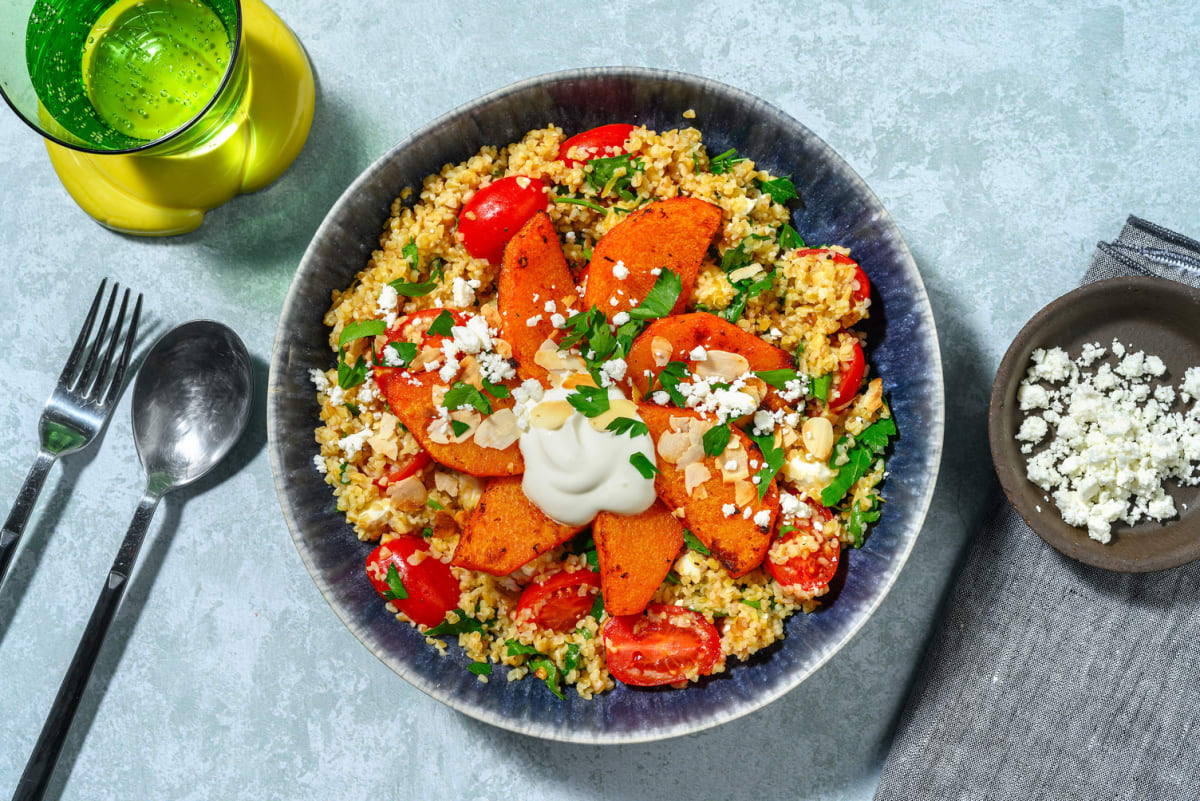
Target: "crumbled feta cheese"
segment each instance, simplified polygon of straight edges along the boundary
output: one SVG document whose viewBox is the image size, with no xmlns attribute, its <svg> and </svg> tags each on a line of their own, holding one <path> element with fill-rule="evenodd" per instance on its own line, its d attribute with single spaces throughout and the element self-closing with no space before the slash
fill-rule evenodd
<svg viewBox="0 0 1200 801">
<path fill-rule="evenodd" d="M 318 393 L 324 393 L 328 391 L 330 384 L 324 372 L 318 369 L 310 369 L 309 372 L 310 379 Z"/>
<path fill-rule="evenodd" d="M 1042 417 L 1034 416 L 1030 416 L 1023 421 L 1015 438 L 1020 441 L 1035 444 L 1041 441 L 1046 435 L 1048 431 L 1048 426 L 1046 421 Z"/>
<path fill-rule="evenodd" d="M 560 313 L 553 313 L 550 318 L 552 326 L 556 329 L 562 329 L 566 324 L 566 318 Z"/>
<path fill-rule="evenodd" d="M 657 276 L 661 274 L 662 269 L 658 267 L 654 267 L 656 268 L 653 268 L 649 271 L 651 275 Z"/>
<path fill-rule="evenodd" d="M 1188 369 L 1185 374 L 1181 387 L 1181 397 L 1186 402 L 1193 400 L 1200 400 L 1200 366 L 1196 366 Z"/>
<path fill-rule="evenodd" d="M 629 322 L 630 316 L 628 312 L 624 311 L 620 311 L 615 314 L 612 319 L 612 323 L 616 326 L 621 326 Z"/>
<path fill-rule="evenodd" d="M 667 392 L 659 390 L 654 392 L 651 396 L 651 400 L 658 405 L 667 405 L 670 401 L 670 397 Z"/>
<path fill-rule="evenodd" d="M 753 522 L 760 527 L 765 527 L 770 524 L 771 514 L 769 510 L 763 509 L 753 515 Z"/>
<path fill-rule="evenodd" d="M 737 506 L 732 503 L 727 503 L 722 506 L 722 512 L 724 517 L 730 517 L 734 516 L 737 512 Z"/>
<path fill-rule="evenodd" d="M 469 282 L 461 277 L 455 277 L 452 283 L 452 303 L 459 308 L 466 308 L 472 305 L 475 301 L 475 293 Z"/>
<path fill-rule="evenodd" d="M 612 270 L 614 277 L 620 280 L 624 280 L 629 276 L 629 271 L 625 264 L 619 259 L 613 266 Z"/>
<path fill-rule="evenodd" d="M 743 519 L 750 519 L 753 513 L 753 509 L 750 507 L 746 507 L 743 511 L 742 515 Z"/>
<path fill-rule="evenodd" d="M 458 352 L 472 355 L 492 349 L 494 345 L 491 333 L 486 321 L 481 315 L 470 316 L 464 326 L 451 326 L 451 335 Z"/>
<path fill-rule="evenodd" d="M 610 299 L 610 306 L 617 306 L 619 303 L 619 299 L 615 296 Z"/>
<path fill-rule="evenodd" d="M 533 328 L 540 323 L 542 319 L 542 314 L 537 314 L 539 315 L 534 315 L 528 318 L 525 323 L 527 327 Z"/>
<path fill-rule="evenodd" d="M 780 492 L 780 502 L 781 514 L 785 517 L 790 517 L 795 516 L 803 504 L 796 496 L 786 492 Z"/>
<path fill-rule="evenodd" d="M 382 288 L 377 300 L 377 314 L 383 317 L 385 321 L 385 325 L 390 329 L 396 322 L 397 316 L 396 312 L 398 307 L 399 297 L 397 290 L 389 284 L 385 284 Z"/>
<path fill-rule="evenodd" d="M 611 386 L 625 377 L 627 368 L 627 364 L 625 360 L 620 358 L 615 358 L 607 361 L 602 364 L 600 369 L 601 377 L 605 386 Z"/>
<path fill-rule="evenodd" d="M 386 366 L 393 367 L 400 367 L 405 365 L 404 361 L 396 349 L 389 346 L 383 349 L 383 361 Z"/>
<path fill-rule="evenodd" d="M 324 458 L 321 454 L 316 454 L 313 458 L 314 466 L 318 473 L 323 475 L 327 473 L 327 465 Z"/>
<path fill-rule="evenodd" d="M 360 451 L 362 447 L 371 436 L 372 433 L 370 429 L 365 427 L 360 431 L 342 438 L 338 441 L 338 445 L 347 460 L 353 459 Z"/>
<path fill-rule="evenodd" d="M 330 388 L 328 392 L 328 403 L 334 406 L 341 406 L 344 402 L 344 390 L 339 386 L 335 385 Z"/>
<path fill-rule="evenodd" d="M 690 351 L 689 358 L 694 361 L 707 361 L 707 353 L 703 346 L 698 345 Z"/>
<path fill-rule="evenodd" d="M 738 467 L 738 460 L 728 460 L 724 466 L 724 470 L 731 473 L 737 471 Z"/>
<path fill-rule="evenodd" d="M 552 300 L 547 300 L 544 305 L 544 311 L 551 314 L 557 311 L 556 301 Z"/>
</svg>

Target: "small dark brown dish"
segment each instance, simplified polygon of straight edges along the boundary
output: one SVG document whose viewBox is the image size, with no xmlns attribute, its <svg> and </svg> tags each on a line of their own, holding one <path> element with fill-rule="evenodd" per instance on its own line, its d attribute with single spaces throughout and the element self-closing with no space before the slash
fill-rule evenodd
<svg viewBox="0 0 1200 801">
<path fill-rule="evenodd" d="M 1060 297 L 1038 312 L 1023 328 L 1005 354 L 993 384 L 989 412 L 989 439 L 994 464 L 1005 493 L 1023 519 L 1040 537 L 1063 554 L 1093 566 L 1120 572 L 1148 572 L 1176 567 L 1200 558 L 1200 486 L 1182 487 L 1168 479 L 1165 489 L 1174 497 L 1180 516 L 1163 522 L 1143 520 L 1136 525 L 1114 524 L 1111 542 L 1104 544 L 1089 537 L 1086 529 L 1065 524 L 1052 498 L 1026 477 L 1026 459 L 1015 436 L 1022 418 L 1016 396 L 1035 349 L 1060 347 L 1075 359 L 1085 343 L 1099 343 L 1107 349 L 1114 339 L 1162 359 L 1168 370 L 1162 381 L 1177 386 L 1187 368 L 1200 364 L 1200 291 L 1174 281 L 1143 277 L 1115 278 L 1091 284 Z M 1172 410 L 1184 408 L 1178 399 Z"/>
</svg>

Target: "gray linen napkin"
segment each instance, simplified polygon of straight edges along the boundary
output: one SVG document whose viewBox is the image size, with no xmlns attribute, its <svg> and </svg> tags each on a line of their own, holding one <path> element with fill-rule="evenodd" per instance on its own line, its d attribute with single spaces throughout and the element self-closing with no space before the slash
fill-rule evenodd
<svg viewBox="0 0 1200 801">
<path fill-rule="evenodd" d="M 1042 541 L 997 491 L 997 497 L 972 545 L 910 696 L 882 774 L 875 801 L 913 801 L 931 799 L 987 799 L 993 801 L 1044 799 L 1130 799 L 1194 801 L 1200 798 L 1200 563 L 1154 574 L 1124 575 L 1093 568 L 1066 558 Z M 1116 243 L 1100 243 L 1083 282 L 1134 274 L 1152 275 L 1200 286 L 1200 243 L 1130 216 Z"/>
</svg>

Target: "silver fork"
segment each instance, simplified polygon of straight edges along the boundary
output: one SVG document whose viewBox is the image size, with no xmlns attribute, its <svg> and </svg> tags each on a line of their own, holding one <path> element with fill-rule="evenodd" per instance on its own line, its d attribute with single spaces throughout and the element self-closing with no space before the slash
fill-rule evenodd
<svg viewBox="0 0 1200 801">
<path fill-rule="evenodd" d="M 103 279 L 66 364 L 44 409 L 39 422 L 40 450 L 0 534 L 0 584 L 4 577 L 50 468 L 59 457 L 81 450 L 93 442 L 111 415 L 120 392 L 136 335 L 142 306 L 142 294 L 138 295 L 119 356 L 114 364 L 130 297 L 130 289 L 124 291 L 118 315 L 106 348 L 104 343 L 120 286 L 114 283 L 97 334 L 89 348 L 88 343 L 108 280 Z"/>
</svg>

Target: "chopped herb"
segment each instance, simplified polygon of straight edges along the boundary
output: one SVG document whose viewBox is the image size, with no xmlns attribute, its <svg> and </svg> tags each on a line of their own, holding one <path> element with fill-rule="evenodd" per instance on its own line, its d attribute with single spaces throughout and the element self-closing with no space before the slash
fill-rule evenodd
<svg viewBox="0 0 1200 801">
<path fill-rule="evenodd" d="M 614 193 L 623 200 L 632 200 L 636 197 L 632 189 L 632 179 L 634 174 L 644 171 L 644 163 L 630 154 L 622 154 L 616 156 L 591 159 L 585 169 L 585 180 L 590 186 L 598 191 L 602 197 Z"/>
<path fill-rule="evenodd" d="M 350 415 L 357 417 L 360 412 L 360 407 L 357 405 L 349 402 L 345 402 L 344 405 L 347 410 L 352 414 Z"/>
<path fill-rule="evenodd" d="M 593 570 L 599 570 L 598 550 L 596 548 L 592 548 L 584 552 L 585 559 L 589 566 Z"/>
<path fill-rule="evenodd" d="M 733 165 L 746 160 L 744 157 L 738 157 L 736 149 L 732 148 L 711 159 L 710 160 L 709 171 L 714 174 L 723 174 L 729 171 Z"/>
<path fill-rule="evenodd" d="M 731 430 L 728 424 L 718 424 L 707 430 L 702 437 L 702 443 L 704 452 L 707 456 L 716 457 L 723 453 L 728 445 L 731 437 Z"/>
<path fill-rule="evenodd" d="M 444 310 L 437 315 L 432 323 L 427 330 L 427 336 L 444 336 L 448 337 L 452 335 L 452 328 L 454 324 L 454 319 L 452 314 L 448 310 Z"/>
<path fill-rule="evenodd" d="M 433 527 L 425 526 L 422 531 L 422 536 L 427 539 L 433 536 L 434 532 Z"/>
<path fill-rule="evenodd" d="M 560 685 L 561 674 L 559 668 L 548 658 L 543 656 L 529 661 L 529 667 L 532 672 L 542 674 L 542 680 L 550 691 L 561 700 L 566 700 Z"/>
<path fill-rule="evenodd" d="M 629 310 L 630 319 L 641 321 L 656 319 L 669 315 L 678 300 L 682 287 L 680 276 L 671 270 L 663 269 L 649 293 L 637 306 Z"/>
<path fill-rule="evenodd" d="M 775 203 L 785 204 L 790 200 L 799 197 L 795 187 L 789 176 L 762 181 L 757 179 L 756 183 L 760 190 L 769 195 Z"/>
<path fill-rule="evenodd" d="M 852 547 L 859 548 L 863 545 L 865 531 L 869 524 L 877 521 L 881 515 L 879 502 L 877 498 L 868 509 L 856 501 L 851 508 L 845 531 L 852 535 L 846 540 Z"/>
<path fill-rule="evenodd" d="M 535 647 L 521 643 L 513 638 L 506 641 L 506 649 L 507 656 L 512 657 L 523 655 L 539 654 Z"/>
<path fill-rule="evenodd" d="M 590 262 L 593 253 L 592 248 L 584 247 L 582 251 L 585 262 Z"/>
<path fill-rule="evenodd" d="M 572 643 L 567 646 L 563 661 L 563 672 L 568 673 L 578 667 L 580 660 L 580 649 L 577 644 Z"/>
<path fill-rule="evenodd" d="M 755 371 L 754 375 L 776 389 L 785 389 L 787 382 L 798 380 L 799 376 L 795 370 L 787 369 L 775 369 L 777 370 Z"/>
<path fill-rule="evenodd" d="M 614 432 L 616 435 L 627 434 L 632 438 L 648 434 L 648 427 L 642 422 L 633 418 L 621 417 L 617 417 L 610 421 L 605 430 Z"/>
<path fill-rule="evenodd" d="M 490 676 L 492 672 L 492 667 L 491 662 L 471 662 L 467 667 L 468 671 L 476 675 Z"/>
<path fill-rule="evenodd" d="M 583 198 L 578 198 L 562 196 L 557 196 L 552 198 L 555 203 L 564 203 L 582 206 L 607 215 L 609 209 L 593 201 Z"/>
<path fill-rule="evenodd" d="M 610 410 L 610 401 L 607 389 L 600 387 L 592 387 L 584 385 L 575 386 L 575 391 L 567 396 L 567 400 L 575 409 L 588 418 L 594 418 Z"/>
<path fill-rule="evenodd" d="M 821 491 L 821 503 L 829 508 L 841 501 L 859 479 L 866 475 L 885 449 L 890 438 L 897 435 L 895 424 L 891 417 L 877 421 L 858 435 L 853 446 L 846 453 L 847 460 L 843 464 L 836 466 L 838 473 L 832 482 Z M 849 440 L 844 436 L 834 451 L 830 466 L 835 467 L 832 463 Z"/>
<path fill-rule="evenodd" d="M 407 297 L 419 297 L 427 295 L 437 287 L 438 281 L 432 279 L 422 282 L 411 282 L 404 279 L 397 279 L 388 283 L 398 294 Z"/>
<path fill-rule="evenodd" d="M 752 429 L 746 432 L 759 448 L 763 456 L 763 466 L 755 473 L 759 478 L 757 489 L 760 500 L 764 497 L 771 481 L 782 467 L 785 459 L 784 449 L 775 445 L 773 432 L 763 435 L 754 434 Z"/>
<path fill-rule="evenodd" d="M 694 167 L 694 172 L 699 173 L 700 171 L 700 166 L 698 156 L 698 152 L 695 148 L 690 154 L 693 161 Z"/>
<path fill-rule="evenodd" d="M 593 633 L 588 629 L 581 626 L 576 629 L 576 633 L 583 637 L 585 640 L 589 640 L 593 639 Z"/>
<path fill-rule="evenodd" d="M 687 364 L 679 361 L 670 361 L 658 374 L 657 379 L 674 404 L 681 408 L 686 408 L 687 400 L 677 387 L 688 375 Z"/>
<path fill-rule="evenodd" d="M 445 394 L 442 403 L 443 407 L 452 410 L 456 410 L 466 407 L 473 407 L 481 414 L 485 416 L 492 414 L 492 408 L 490 403 L 480 390 L 472 385 L 458 380 Z"/>
<path fill-rule="evenodd" d="M 438 511 L 444 510 L 445 508 L 441 503 L 436 500 L 432 498 L 427 498 L 426 503 L 428 507 Z"/>
<path fill-rule="evenodd" d="M 810 395 L 824 402 L 828 402 L 828 398 L 832 383 L 832 374 L 826 374 L 826 375 L 810 378 L 809 391 Z"/>
<path fill-rule="evenodd" d="M 784 223 L 780 229 L 778 236 L 779 245 L 786 250 L 806 247 L 805 243 L 796 230 L 788 223 Z"/>
<path fill-rule="evenodd" d="M 382 596 L 387 600 L 403 600 L 408 599 L 409 595 L 402 581 L 402 579 L 394 563 L 389 563 L 386 578 L 386 583 L 389 589 Z"/>
<path fill-rule="evenodd" d="M 739 599 L 741 603 L 753 608 L 761 611 L 761 600 L 751 600 Z"/>
<path fill-rule="evenodd" d="M 753 257 L 745 251 L 746 240 L 744 238 L 735 248 L 729 248 L 722 254 L 720 266 L 723 271 L 728 273 L 746 266 L 753 260 Z"/>
<path fill-rule="evenodd" d="M 365 382 L 369 366 L 364 356 L 360 356 L 354 366 L 345 361 L 345 348 L 339 348 L 339 358 L 337 367 L 338 377 L 338 386 L 346 390 L 360 385 Z"/>
<path fill-rule="evenodd" d="M 459 621 L 453 624 L 447 620 L 428 630 L 424 633 L 426 637 L 435 637 L 449 635 L 455 636 L 463 633 L 483 631 L 483 623 L 469 616 L 459 607 L 448 614 L 455 614 Z"/>
<path fill-rule="evenodd" d="M 348 462 L 342 461 L 339 466 L 339 483 L 342 485 L 348 485 L 352 482 L 345 476 L 345 472 L 348 466 Z"/>
<path fill-rule="evenodd" d="M 773 288 L 775 271 L 773 270 L 758 278 L 748 278 L 732 284 L 737 294 L 733 300 L 720 315 L 730 322 L 736 322 L 741 316 L 745 309 L 747 302 L 763 292 Z"/>
<path fill-rule="evenodd" d="M 416 357 L 418 350 L 416 343 L 406 342 L 392 342 L 387 345 L 396 355 L 397 359 L 404 365 L 411 363 Z"/>
<path fill-rule="evenodd" d="M 470 428 L 469 424 L 460 420 L 452 419 L 450 423 L 453 433 L 456 438 L 461 436 L 467 432 Z"/>
<path fill-rule="evenodd" d="M 501 384 L 494 384 L 485 377 L 481 376 L 481 382 L 484 391 L 498 399 L 508 398 L 510 395 L 510 391 L 508 387 Z"/>
<path fill-rule="evenodd" d="M 345 326 L 339 336 L 338 343 L 339 347 L 361 338 L 375 336 L 382 334 L 386 331 L 386 323 L 381 320 L 367 320 L 349 324 Z"/>
<path fill-rule="evenodd" d="M 401 254 L 408 260 L 410 267 L 414 270 L 419 270 L 419 251 L 415 243 L 415 239 L 411 238 L 401 249 Z"/>
<path fill-rule="evenodd" d="M 684 539 L 686 547 L 701 554 L 706 556 L 711 555 L 711 551 L 689 530 L 684 530 Z"/>
<path fill-rule="evenodd" d="M 681 584 L 681 580 L 674 570 L 669 570 L 664 579 L 666 583 L 677 585 Z"/>
<path fill-rule="evenodd" d="M 656 465 L 652 464 L 642 452 L 636 452 L 630 456 L 629 461 L 645 479 L 651 479 L 660 472 Z"/>
<path fill-rule="evenodd" d="M 598 593 L 589 612 L 592 617 L 598 621 L 601 619 L 605 611 L 603 596 L 602 594 Z"/>
</svg>

